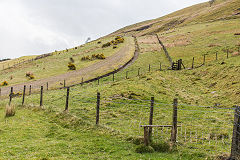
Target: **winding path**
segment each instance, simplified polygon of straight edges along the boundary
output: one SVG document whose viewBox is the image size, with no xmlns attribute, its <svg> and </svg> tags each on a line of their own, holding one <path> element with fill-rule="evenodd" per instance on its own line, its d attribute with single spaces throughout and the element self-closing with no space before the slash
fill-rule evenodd
<svg viewBox="0 0 240 160">
<path fill-rule="evenodd" d="M 125 57 L 129 55 L 128 54 L 130 51 L 131 45 L 127 44 L 123 47 L 116 53 L 113 55 L 108 57 L 104 60 L 100 61 L 89 66 L 78 70 L 69 72 L 59 75 L 33 81 L 23 83 L 1 88 L 1 95 L 8 95 L 12 86 L 14 88 L 14 92 L 20 92 L 23 90 L 23 86 L 26 85 L 27 87 L 31 85 L 33 89 L 40 89 L 40 86 L 44 86 L 48 83 L 49 87 L 62 83 L 65 79 L 67 81 L 67 85 L 69 86 L 73 86 L 81 84 L 80 82 L 83 76 L 86 81 L 82 82 L 84 83 L 88 83 L 94 81 L 103 77 L 105 77 L 117 72 L 127 67 L 132 63 L 138 58 L 139 50 L 138 44 L 136 39 L 134 36 L 135 42 L 135 51 L 134 55 L 129 61 L 125 62 Z M 97 73 L 101 73 L 104 74 L 100 76 L 96 76 Z M 120 64 L 117 67 L 116 64 Z M 64 86 L 60 87 L 61 88 Z"/>
</svg>

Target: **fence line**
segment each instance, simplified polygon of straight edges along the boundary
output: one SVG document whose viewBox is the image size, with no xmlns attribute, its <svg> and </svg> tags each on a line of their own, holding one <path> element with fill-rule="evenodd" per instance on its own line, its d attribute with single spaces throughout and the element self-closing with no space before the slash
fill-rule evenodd
<svg viewBox="0 0 240 160">
<path fill-rule="evenodd" d="M 193 150 L 200 150 L 204 147 L 210 153 L 214 152 L 209 149 L 214 147 L 217 152 L 230 152 L 231 146 L 238 142 L 235 137 L 238 138 L 240 125 L 238 121 L 227 118 L 231 114 L 236 116 L 234 117 L 240 117 L 240 112 L 237 112 L 238 107 L 235 108 L 235 113 L 228 110 L 233 110 L 233 108 L 212 108 L 193 105 L 173 103 L 174 104 L 162 103 L 160 105 L 167 105 L 167 107 L 159 107 L 156 101 L 158 100 L 136 99 L 131 99 L 122 97 L 109 101 L 112 97 L 101 97 L 99 92 L 97 97 L 87 96 L 80 98 L 84 92 L 79 92 L 71 96 L 71 92 L 70 88 L 63 90 L 68 92 L 54 99 L 44 96 L 43 87 L 41 87 L 40 102 L 39 106 L 56 105 L 53 103 L 60 101 L 65 101 L 65 111 L 76 114 L 84 117 L 92 123 L 99 125 L 99 124 L 104 125 L 115 130 L 119 130 L 123 133 L 138 136 L 142 136 L 143 134 L 141 126 L 145 126 L 144 133 L 144 137 L 147 138 L 146 144 L 150 145 L 152 141 L 159 141 L 166 140 L 179 147 L 185 147 L 197 145 Z M 30 97 L 34 96 L 38 98 L 38 95 L 25 96 L 25 105 L 29 103 Z M 14 103 L 13 98 L 19 99 L 19 104 L 24 96 L 24 94 L 18 98 L 10 96 L 11 103 Z M 234 124 L 235 128 L 233 135 L 228 131 L 231 131 Z M 80 106 L 88 106 L 86 109 L 82 110 Z M 233 151 L 233 156 L 239 152 Z M 161 125 L 156 125 L 154 124 L 161 122 Z M 79 106 L 76 108 L 72 108 L 72 106 Z M 235 138 L 234 143 L 230 141 Z M 125 107 L 125 111 L 121 109 Z M 173 113 L 172 120 L 170 118 Z M 238 151 L 238 148 L 233 148 Z"/>
</svg>

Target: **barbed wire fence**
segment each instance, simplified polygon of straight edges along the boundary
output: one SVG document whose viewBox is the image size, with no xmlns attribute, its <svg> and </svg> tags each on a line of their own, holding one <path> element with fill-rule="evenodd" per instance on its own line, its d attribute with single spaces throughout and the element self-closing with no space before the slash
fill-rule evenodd
<svg viewBox="0 0 240 160">
<path fill-rule="evenodd" d="M 173 104 L 170 104 L 156 100 L 152 97 L 151 99 L 139 99 L 127 98 L 123 96 L 115 96 L 109 97 L 100 95 L 100 92 L 95 95 L 90 94 L 86 95 L 83 91 L 78 91 L 78 89 L 68 87 L 67 89 L 62 89 L 60 93 L 54 94 L 43 95 L 43 89 L 41 89 L 40 94 L 26 95 L 21 95 L 18 97 L 10 97 L 9 104 L 13 103 L 14 98 L 14 104 L 31 106 L 33 107 L 40 106 L 46 109 L 52 110 L 56 112 L 61 112 L 66 111 L 75 116 L 80 117 L 89 123 L 103 126 L 117 131 L 125 136 L 136 137 L 144 137 L 144 141 L 145 145 L 149 145 L 153 141 L 158 143 L 165 141 L 177 146 L 178 150 L 183 150 L 190 149 L 194 152 L 201 152 L 203 151 L 209 155 L 216 155 L 222 153 L 231 153 L 231 158 L 239 158 L 240 144 L 240 106 L 232 106 L 224 108 L 213 106 L 204 106 L 184 104 L 178 104 L 177 99 L 174 99 Z"/>
</svg>

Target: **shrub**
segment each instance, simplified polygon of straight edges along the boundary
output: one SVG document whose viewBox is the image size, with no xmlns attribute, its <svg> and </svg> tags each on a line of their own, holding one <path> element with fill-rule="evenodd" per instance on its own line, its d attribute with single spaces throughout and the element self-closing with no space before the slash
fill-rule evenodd
<svg viewBox="0 0 240 160">
<path fill-rule="evenodd" d="M 30 79 L 34 79 L 35 78 L 34 75 L 30 75 L 29 78 Z"/>
<path fill-rule="evenodd" d="M 151 145 L 154 149 L 155 151 L 160 152 L 166 152 L 170 151 L 170 145 L 166 142 L 161 142 L 157 143 L 151 143 Z"/>
<path fill-rule="evenodd" d="M 22 96 L 22 93 L 20 92 L 14 93 L 14 92 L 10 95 L 13 97 Z"/>
<path fill-rule="evenodd" d="M 114 44 L 113 49 L 116 49 L 118 47 L 115 45 Z"/>
<path fill-rule="evenodd" d="M 124 43 L 124 38 L 123 38 L 119 36 L 115 38 L 115 41 L 119 44 L 120 43 Z"/>
<path fill-rule="evenodd" d="M 92 55 L 92 59 L 94 59 L 98 56 L 95 54 L 94 54 Z"/>
<path fill-rule="evenodd" d="M 75 47 L 75 49 L 78 49 L 78 47 Z"/>
<path fill-rule="evenodd" d="M 90 56 L 85 56 L 81 58 L 82 61 L 87 60 L 101 59 L 105 59 L 106 57 L 105 58 L 104 54 L 93 54 L 90 59 Z"/>
<path fill-rule="evenodd" d="M 28 72 L 26 73 L 26 77 L 30 79 L 30 80 L 35 78 L 33 74 L 34 73 Z"/>
<path fill-rule="evenodd" d="M 135 151 L 138 153 L 153 153 L 154 151 L 154 150 L 151 146 L 139 145 L 136 149 Z"/>
<path fill-rule="evenodd" d="M 96 42 L 99 44 L 101 44 L 101 41 Z"/>
<path fill-rule="evenodd" d="M 68 65 L 69 70 L 76 70 L 76 67 L 73 63 L 69 62 Z"/>
<path fill-rule="evenodd" d="M 7 86 L 8 84 L 8 82 L 7 81 L 3 81 L 1 84 L 1 86 Z"/>
<path fill-rule="evenodd" d="M 105 48 L 111 46 L 111 42 L 106 42 L 108 43 L 103 44 L 102 47 L 103 48 Z"/>
<path fill-rule="evenodd" d="M 106 57 L 105 58 L 104 54 L 97 54 L 96 57 L 98 59 L 105 59 Z"/>
<path fill-rule="evenodd" d="M 90 56 L 85 56 L 81 58 L 82 61 L 87 60 L 91 60 Z"/>
<path fill-rule="evenodd" d="M 5 117 L 10 117 L 15 115 L 15 107 L 12 105 L 9 106 L 8 104 L 6 107 L 6 112 Z"/>
</svg>

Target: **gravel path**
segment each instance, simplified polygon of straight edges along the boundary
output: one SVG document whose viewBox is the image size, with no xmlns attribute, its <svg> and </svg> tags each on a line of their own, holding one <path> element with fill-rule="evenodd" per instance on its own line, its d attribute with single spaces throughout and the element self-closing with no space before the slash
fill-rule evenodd
<svg viewBox="0 0 240 160">
<path fill-rule="evenodd" d="M 43 79 L 41 79 L 34 81 L 27 82 L 15 85 L 1 88 L 1 95 L 8 95 L 10 92 L 11 86 L 12 88 L 13 86 L 15 94 L 17 92 L 22 92 L 24 84 L 25 85 L 27 86 L 27 88 L 31 85 L 33 89 L 40 89 L 40 86 L 44 86 L 48 83 L 49 87 L 53 86 L 57 84 L 63 83 L 64 79 L 69 84 L 74 84 L 78 82 L 78 84 L 83 76 L 85 80 L 87 80 L 93 78 L 95 78 L 97 72 L 98 73 L 106 73 L 115 69 L 118 68 L 126 63 L 125 57 L 129 54 L 130 50 L 130 46 L 128 44 L 123 47 L 118 52 L 111 56 L 106 58 L 106 59 L 93 64 L 85 68 L 80 69 L 75 71 L 70 71 L 66 73 L 59 75 L 50 77 Z M 136 50 L 133 58 L 132 59 L 133 62 L 137 57 Z M 120 64 L 117 67 L 116 64 Z"/>
</svg>

